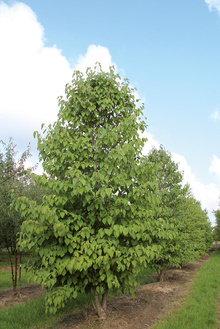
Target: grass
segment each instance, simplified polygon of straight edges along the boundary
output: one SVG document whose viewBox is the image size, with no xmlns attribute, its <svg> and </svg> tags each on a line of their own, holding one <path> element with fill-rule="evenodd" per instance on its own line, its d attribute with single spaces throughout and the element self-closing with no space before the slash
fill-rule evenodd
<svg viewBox="0 0 220 329">
<path fill-rule="evenodd" d="M 6 270 L 8 271 L 0 271 L 0 290 L 7 289 L 12 289 L 13 287 L 12 283 L 12 279 L 11 270 Z M 22 268 L 21 277 L 21 286 L 22 286 L 26 285 L 30 283 L 28 279 L 28 277 L 31 275 L 28 273 L 23 269 Z"/>
<path fill-rule="evenodd" d="M 156 273 L 155 269 L 148 267 L 150 268 L 143 269 L 139 274 L 137 278 L 140 285 L 148 284 L 151 283 L 155 282 L 155 279 L 153 278 L 153 274 Z"/>
<path fill-rule="evenodd" d="M 197 273 L 195 277 L 194 283 L 190 288 L 189 296 L 183 300 L 182 307 L 178 310 L 174 311 L 168 316 L 154 326 L 153 329 L 208 329 L 217 329 L 217 299 L 219 294 L 220 280 L 220 247 L 211 257 L 207 263 L 203 264 L 202 268 Z M 43 297 L 5 309 L 0 310 L 0 328 L 3 329 L 27 329 L 32 328 L 36 329 L 43 328 L 59 328 L 63 320 L 69 315 L 73 313 L 75 309 L 90 304 L 90 297 L 85 294 L 77 296 L 77 299 L 69 301 L 66 305 L 64 309 L 60 310 L 56 315 L 45 314 L 45 310 L 44 297 Z M 153 282 L 152 275 L 155 271 L 149 268 L 142 271 L 138 278 L 140 284 L 144 284 Z M 3 280 L 0 276 L 0 282 Z"/>
<path fill-rule="evenodd" d="M 45 314 L 45 308 L 44 297 L 40 297 L 40 298 L 5 309 L 0 310 L 0 329 L 22 329 L 35 328 L 35 329 L 44 327 L 45 328 L 54 328 L 55 323 L 59 323 L 60 322 L 77 308 L 90 304 L 90 296 L 85 294 L 81 294 L 74 300 L 69 301 L 66 305 L 64 309 L 60 310 L 56 315 Z M 142 271 L 139 276 L 138 280 L 140 284 L 144 284 L 153 282 L 152 275 L 155 270 L 148 268 Z M 0 285 L 3 277 L 1 275 L 4 272 L 0 272 L 0 283 Z M 117 294 L 116 292 L 110 293 L 110 296 L 113 296 Z"/>
<path fill-rule="evenodd" d="M 45 328 L 54 328 L 53 323 L 59 319 L 60 321 L 69 314 L 71 314 L 75 309 L 84 305 L 88 303 L 89 298 L 87 295 L 83 294 L 76 299 L 72 300 L 67 303 L 65 308 L 61 310 L 55 315 L 45 314 L 45 310 L 44 297 L 39 298 L 26 303 L 23 303 L 13 307 L 5 309 L 0 310 L 0 329 L 24 329 L 34 328 L 36 329 L 44 327 Z"/>
<path fill-rule="evenodd" d="M 13 285 L 12 284 L 12 279 L 11 268 L 7 270 L 0 271 L 0 290 L 7 289 L 12 289 Z M 0 268 L 8 266 L 9 267 L 11 266 L 7 250 L 1 250 L 0 253 Z M 21 278 L 21 286 L 23 286 L 29 284 L 28 277 L 30 276 L 22 267 Z M 24 254 L 26 255 L 22 255 L 22 265 L 25 264 L 30 257 L 31 256 Z M 12 255 L 13 264 L 14 266 L 14 260 L 15 256 Z M 18 270 L 19 268 L 19 263 L 18 265 Z M 16 274 L 19 276 L 19 273 Z"/>
<path fill-rule="evenodd" d="M 152 328 L 157 329 L 197 329 L 195 328 L 204 329 L 217 329 L 217 315 L 218 317 L 217 301 L 219 293 L 220 281 L 220 247 L 215 253 L 213 253 L 209 261 L 205 263 L 195 277 L 194 283 L 190 288 L 190 292 L 189 297 L 184 299 L 182 307 L 178 310 L 171 313 L 171 315 L 165 318 L 158 323 Z"/>
<path fill-rule="evenodd" d="M 0 250 L 0 267 L 11 266 L 11 264 L 9 260 L 9 256 L 7 250 Z M 30 257 L 31 256 L 24 254 L 26 255 L 22 255 L 22 264 L 25 264 Z M 12 257 L 13 263 L 15 258 L 12 254 Z M 19 262 L 19 259 L 18 260 Z"/>
</svg>

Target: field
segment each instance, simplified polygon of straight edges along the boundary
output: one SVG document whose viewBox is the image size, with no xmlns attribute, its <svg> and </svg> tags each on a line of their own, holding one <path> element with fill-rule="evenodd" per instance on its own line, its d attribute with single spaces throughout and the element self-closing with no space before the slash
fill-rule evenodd
<svg viewBox="0 0 220 329">
<path fill-rule="evenodd" d="M 98 320 L 91 305 L 89 296 L 85 295 L 81 295 L 75 300 L 69 302 L 63 310 L 54 315 L 46 315 L 44 312 L 44 292 L 38 285 L 28 284 L 28 275 L 22 270 L 22 279 L 21 298 L 14 298 L 12 290 L 10 289 L 10 267 L 1 253 L 0 257 L 0 329 L 54 328 L 59 329 L 94 329 L 98 328 L 109 329 L 144 329 L 148 328 L 163 329 L 177 329 L 181 328 L 206 329 L 217 328 L 217 300 L 220 283 L 219 275 L 220 269 L 220 249 L 211 256 L 203 256 L 200 261 L 186 265 L 181 269 L 170 269 L 165 272 L 165 280 L 162 284 L 156 281 L 157 277 L 152 269 L 143 272 L 139 277 L 140 287 L 136 289 L 136 295 L 134 299 L 126 295 L 116 294 L 111 294 L 108 303 L 108 316 L 107 320 L 103 321 Z M 204 314 L 201 325 L 197 317 L 201 318 Z M 199 304 L 200 314 L 197 308 Z"/>
</svg>

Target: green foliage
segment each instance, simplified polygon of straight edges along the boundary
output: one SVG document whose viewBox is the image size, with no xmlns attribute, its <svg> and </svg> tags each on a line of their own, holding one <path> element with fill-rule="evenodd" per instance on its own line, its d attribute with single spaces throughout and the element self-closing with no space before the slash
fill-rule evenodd
<svg viewBox="0 0 220 329">
<path fill-rule="evenodd" d="M 196 260 L 210 248 L 212 241 L 211 230 L 211 226 L 208 220 L 207 212 L 202 210 L 200 202 L 196 201 L 192 195 L 189 186 L 182 187 L 182 174 L 178 171 L 178 166 L 172 159 L 171 155 L 161 146 L 159 150 L 153 149 L 148 156 L 148 160 L 155 165 L 157 181 L 159 189 L 157 193 L 160 198 L 159 210 L 156 215 L 157 221 L 162 218 L 164 222 L 161 226 L 163 225 L 164 231 L 163 235 L 159 236 L 159 242 L 162 248 L 158 258 L 152 264 L 158 271 L 161 275 L 162 280 L 163 270 L 168 266 L 180 267 L 183 262 L 186 263 Z"/>
<path fill-rule="evenodd" d="M 36 183 L 31 180 L 29 173 L 33 168 L 25 169 L 25 161 L 31 156 L 30 151 L 30 146 L 28 146 L 27 150 L 22 154 L 20 158 L 17 158 L 16 146 L 13 142 L 13 138 L 10 138 L 8 145 L 2 141 L 0 142 L 1 146 L 0 157 L 0 225 L 1 228 L 0 233 L 0 246 L 7 249 L 11 267 L 12 275 L 11 275 L 14 291 L 17 292 L 17 286 L 18 280 L 20 286 L 21 269 L 19 266 L 19 262 L 21 262 L 21 256 L 17 247 L 17 239 L 23 219 L 20 213 L 12 206 L 17 197 L 26 196 L 39 201 L 41 199 L 42 193 L 41 189 L 38 189 Z M 14 254 L 15 258 L 13 263 L 12 254 Z"/>
<path fill-rule="evenodd" d="M 220 211 L 219 209 L 215 211 L 214 210 L 216 225 L 213 230 L 213 240 L 216 242 L 220 241 Z"/>
<path fill-rule="evenodd" d="M 20 214 L 16 211 L 10 207 L 12 202 L 12 196 L 10 192 L 13 189 L 16 195 L 20 195 L 24 194 L 25 187 L 29 180 L 28 176 L 27 171 L 24 166 L 25 162 L 31 154 L 30 153 L 30 147 L 28 146 L 27 150 L 23 153 L 21 157 L 17 160 L 16 159 L 17 152 L 16 151 L 16 146 L 13 142 L 13 138 L 10 138 L 8 145 L 2 141 L 0 142 L 1 147 L 0 156 L 0 200 L 1 198 L 0 207 L 0 224 L 1 228 L 0 233 L 0 245 L 4 248 L 15 250 L 16 246 L 17 233 L 19 232 L 21 224 L 23 220 Z"/>
<path fill-rule="evenodd" d="M 212 244 L 213 240 L 211 232 L 211 224 L 207 215 L 207 211 L 202 209 L 201 203 L 194 198 L 189 188 L 187 188 L 187 192 L 186 196 L 183 201 L 182 208 L 184 216 L 183 220 L 184 224 L 182 229 L 185 234 L 185 240 L 183 241 L 184 245 L 183 248 L 185 251 L 185 255 L 187 255 L 185 262 L 193 261 L 199 259 L 199 257 L 207 252 L 210 248 Z"/>
<path fill-rule="evenodd" d="M 51 195 L 45 196 L 41 205 L 25 197 L 19 199 L 16 208 L 25 217 L 20 236 L 20 246 L 23 250 L 27 248 L 38 257 L 33 261 L 31 269 L 36 276 L 36 282 L 40 283 L 48 288 L 46 309 L 53 313 L 69 299 L 75 298 L 79 293 L 93 291 L 103 297 L 109 289 L 113 288 L 131 291 L 137 282 L 136 279 L 138 272 L 160 254 L 161 247 L 153 237 L 158 236 L 158 229 L 162 222 L 155 220 L 155 213 L 158 212 L 157 184 L 155 180 L 154 169 L 150 162 L 146 167 L 146 159 L 142 158 L 141 153 L 145 140 L 140 138 L 139 132 L 145 130 L 145 123 L 141 118 L 143 107 L 138 107 L 127 80 L 122 81 L 112 67 L 107 74 L 98 67 L 97 71 L 88 70 L 86 78 L 79 72 L 74 72 L 72 84 L 66 86 L 66 100 L 60 98 L 58 120 L 47 128 L 43 127 L 43 137 L 37 132 L 39 154 L 45 173 L 41 178 L 35 176 L 35 180 L 45 188 L 51 191 Z M 162 235 L 164 230 L 159 229 Z"/>
<path fill-rule="evenodd" d="M 19 212 L 16 211 L 12 204 L 17 197 L 26 196 L 33 200 L 35 200 L 40 203 L 45 192 L 43 188 L 39 186 L 30 178 L 30 173 L 35 167 L 25 168 L 25 163 L 30 156 L 31 158 L 30 145 L 28 146 L 26 151 L 19 157 L 14 143 L 11 137 L 8 144 L 0 140 L 1 151 L 0 149 L 0 224 L 1 228 L 0 233 L 0 244 L 2 248 L 6 248 L 11 250 L 14 252 L 16 248 L 17 238 L 23 219 Z"/>
<path fill-rule="evenodd" d="M 156 170 L 156 176 L 158 187 L 157 195 L 160 201 L 155 217 L 156 219 L 161 221 L 161 227 L 165 231 L 156 238 L 160 241 L 157 242 L 161 244 L 162 249 L 159 255 L 155 261 L 153 260 L 152 264 L 158 271 L 161 275 L 160 279 L 162 280 L 163 269 L 168 266 L 178 266 L 183 261 L 182 246 L 183 240 L 184 238 L 181 232 L 182 223 L 180 219 L 182 215 L 181 206 L 183 197 L 185 192 L 181 185 L 182 181 L 182 175 L 178 170 L 178 165 L 172 160 L 171 155 L 161 145 L 158 150 L 154 148 L 151 151 L 148 156 L 148 162 L 153 163 Z"/>
</svg>

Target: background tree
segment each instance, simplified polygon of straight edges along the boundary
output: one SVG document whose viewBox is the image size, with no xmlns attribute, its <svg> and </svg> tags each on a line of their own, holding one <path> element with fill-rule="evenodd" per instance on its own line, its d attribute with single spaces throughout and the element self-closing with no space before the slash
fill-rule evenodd
<svg viewBox="0 0 220 329">
<path fill-rule="evenodd" d="M 215 211 L 214 211 L 216 224 L 213 230 L 213 238 L 216 243 L 220 241 L 220 211 L 219 209 Z"/>
<path fill-rule="evenodd" d="M 46 196 L 41 205 L 22 197 L 17 204 L 17 208 L 26 219 L 22 225 L 20 240 L 21 248 L 29 248 L 37 258 L 33 260 L 31 268 L 35 274 L 37 282 L 48 287 L 46 309 L 53 312 L 62 307 L 67 299 L 76 297 L 79 292 L 91 292 L 94 299 L 94 305 L 100 318 L 105 318 L 107 306 L 106 302 L 108 290 L 112 288 L 120 288 L 124 291 L 131 291 L 136 283 L 136 277 L 141 267 L 146 265 L 159 254 L 160 247 L 152 242 L 151 234 L 155 226 L 154 214 L 158 200 L 156 196 L 157 186 L 152 164 L 146 166 L 141 154 L 145 140 L 140 138 L 139 131 L 143 131 L 146 127 L 141 117 L 143 107 L 138 107 L 127 80 L 122 81 L 112 67 L 107 74 L 98 68 L 94 71 L 88 69 L 86 78 L 79 72 L 74 72 L 72 83 L 66 86 L 66 100 L 59 98 L 60 109 L 57 121 L 43 130 L 43 137 L 37 131 L 38 147 L 43 167 L 47 174 L 35 178 L 43 186 L 52 191 L 52 195 Z"/>
<path fill-rule="evenodd" d="M 155 220 L 162 219 L 164 221 L 163 225 L 164 233 L 160 235 L 158 243 L 161 243 L 162 250 L 156 260 L 152 262 L 152 266 L 155 267 L 159 274 L 159 280 L 163 281 L 164 270 L 169 266 L 179 266 L 187 258 L 183 250 L 183 244 L 186 238 L 185 233 L 183 229 L 185 224 L 183 220 L 183 215 L 182 204 L 186 191 L 182 186 L 182 175 L 178 169 L 178 165 L 173 161 L 170 153 L 165 150 L 161 145 L 158 150 L 154 147 L 148 155 L 148 161 L 154 164 L 156 172 L 156 178 L 158 186 L 157 196 L 160 198 L 158 212 L 155 216 Z M 157 236 L 154 240 L 158 240 Z"/>
<path fill-rule="evenodd" d="M 202 255 L 208 251 L 212 243 L 211 229 L 211 225 L 208 218 L 206 210 L 202 210 L 200 202 L 196 201 L 191 192 L 189 185 L 182 186 L 182 175 L 178 169 L 178 165 L 173 161 L 170 153 L 161 146 L 159 150 L 154 149 L 149 153 L 148 160 L 155 165 L 157 183 L 159 188 L 157 194 L 160 198 L 159 205 L 159 211 L 156 215 L 155 220 L 163 219 L 163 225 L 164 231 L 159 238 L 158 242 L 162 248 L 158 258 L 152 261 L 152 266 L 156 268 L 159 273 L 159 279 L 163 280 L 164 269 L 169 266 L 180 267 L 182 263 L 186 263 L 197 260 Z M 154 238 L 158 240 L 158 236 Z"/>
<path fill-rule="evenodd" d="M 20 230 L 20 227 L 23 220 L 20 214 L 15 209 L 11 209 L 11 204 L 13 200 L 10 190 L 14 190 L 15 195 L 20 196 L 26 194 L 26 188 L 30 181 L 27 171 L 24 166 L 26 160 L 31 156 L 30 151 L 30 146 L 28 146 L 27 150 L 17 159 L 16 145 L 13 143 L 13 139 L 11 137 L 8 144 L 2 141 L 1 140 L 0 163 L 0 236 L 0 246 L 7 249 L 9 257 L 11 263 L 12 277 L 13 288 L 16 294 L 17 290 L 18 259 L 17 239 L 17 235 Z M 15 268 L 13 265 L 11 254 L 15 254 Z M 21 254 L 20 256 L 20 262 L 21 260 Z"/>
<path fill-rule="evenodd" d="M 39 186 L 30 178 L 30 173 L 35 167 L 25 168 L 25 163 L 30 156 L 31 158 L 30 145 L 28 145 L 27 149 L 19 158 L 15 143 L 11 137 L 8 144 L 2 141 L 0 143 L 1 147 L 0 152 L 0 229 L 0 246 L 7 249 L 11 266 L 12 281 L 13 289 L 16 295 L 19 295 L 21 274 L 21 261 L 22 255 L 17 244 L 18 235 L 23 219 L 20 213 L 16 211 L 12 205 L 16 198 L 23 196 L 27 196 L 38 203 L 40 203 L 45 192 L 43 188 Z"/>
<path fill-rule="evenodd" d="M 183 201 L 182 206 L 183 216 L 184 227 L 183 225 L 183 230 L 185 234 L 185 239 L 183 242 L 182 250 L 184 250 L 186 257 L 184 262 L 194 261 L 199 259 L 201 255 L 204 255 L 210 248 L 213 241 L 211 231 L 212 231 L 210 222 L 207 213 L 207 211 L 202 209 L 200 202 L 195 199 L 189 187 L 187 187 L 187 192 L 186 196 Z"/>
</svg>

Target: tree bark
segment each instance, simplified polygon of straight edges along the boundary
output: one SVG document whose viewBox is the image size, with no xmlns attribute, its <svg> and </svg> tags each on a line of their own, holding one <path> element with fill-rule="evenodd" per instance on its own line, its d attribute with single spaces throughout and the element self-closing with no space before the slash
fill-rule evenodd
<svg viewBox="0 0 220 329">
<path fill-rule="evenodd" d="M 15 284 L 14 273 L 13 264 L 11 256 L 10 250 L 8 247 L 9 261 L 10 259 L 11 269 L 12 279 L 13 289 L 16 294 L 16 288 Z"/>
<path fill-rule="evenodd" d="M 108 290 L 106 289 L 104 293 L 103 293 L 101 297 L 101 301 L 100 302 L 99 294 L 96 289 L 95 287 L 94 289 L 94 306 L 100 320 L 108 318 L 107 317 L 107 298 Z"/>
<path fill-rule="evenodd" d="M 15 291 L 17 294 L 17 273 L 18 261 L 17 248 L 15 251 L 15 273 L 14 277 Z"/>
<path fill-rule="evenodd" d="M 18 258 L 17 249 L 15 249 L 15 264 L 14 266 L 13 261 L 11 255 L 10 249 L 8 247 L 9 261 L 10 259 L 11 269 L 12 281 L 14 294 L 15 296 L 20 297 L 20 290 L 21 272 L 21 254 L 20 257 L 19 276 L 19 290 L 17 290 L 17 286 L 18 270 Z"/>
<path fill-rule="evenodd" d="M 164 280 L 164 269 L 162 268 L 159 273 L 159 282 L 163 282 Z"/>
<path fill-rule="evenodd" d="M 21 259 L 22 257 L 20 253 L 20 258 L 19 263 L 20 261 L 19 268 L 19 278 L 18 293 L 19 298 L 21 295 Z"/>
<path fill-rule="evenodd" d="M 102 296 L 102 301 L 101 305 L 103 310 L 104 310 L 105 314 L 107 311 L 107 299 L 108 291 L 107 288 Z"/>
</svg>

